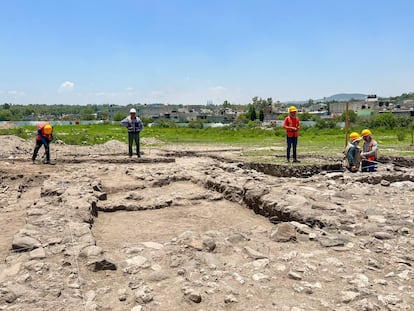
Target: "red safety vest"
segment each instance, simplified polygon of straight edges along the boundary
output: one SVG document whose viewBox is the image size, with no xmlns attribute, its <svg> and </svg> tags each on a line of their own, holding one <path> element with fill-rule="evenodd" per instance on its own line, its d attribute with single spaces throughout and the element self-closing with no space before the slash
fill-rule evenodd
<svg viewBox="0 0 414 311">
<path fill-rule="evenodd" d="M 36 140 L 40 141 L 41 140 L 41 136 L 45 137 L 48 140 L 46 141 L 50 141 L 52 138 L 51 134 L 45 134 L 44 131 L 44 127 L 48 124 L 38 124 L 37 127 L 37 133 Z"/>
<path fill-rule="evenodd" d="M 290 137 L 297 137 L 299 136 L 300 122 L 300 121 L 298 117 L 292 118 L 289 116 L 287 116 L 284 121 L 284 123 L 283 125 L 287 133 L 287 136 Z M 289 128 L 291 127 L 295 127 L 298 129 L 295 131 Z"/>
<path fill-rule="evenodd" d="M 372 149 L 374 141 L 372 138 L 368 146 L 368 150 L 367 150 L 368 152 L 372 151 Z M 371 161 L 375 161 L 376 160 L 376 156 L 374 155 L 370 155 L 372 156 L 368 156 L 367 159 L 367 160 Z"/>
</svg>

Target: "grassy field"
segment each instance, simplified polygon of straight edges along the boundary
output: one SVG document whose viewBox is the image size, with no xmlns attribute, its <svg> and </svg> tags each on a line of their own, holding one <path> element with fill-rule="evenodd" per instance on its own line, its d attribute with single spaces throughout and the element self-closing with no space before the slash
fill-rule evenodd
<svg viewBox="0 0 414 311">
<path fill-rule="evenodd" d="M 146 127 L 141 134 L 142 138 L 149 137 L 168 145 L 194 144 L 230 146 L 244 148 L 249 147 L 249 149 L 256 148 L 256 150 L 245 151 L 247 156 L 260 157 L 274 154 L 274 150 L 283 150 L 286 144 L 284 130 L 280 128 L 268 128 L 264 129 L 254 128 L 232 129 L 227 127 L 198 129 L 178 127 L 174 128 L 164 128 Z M 104 124 L 100 125 L 76 125 L 54 126 L 54 136 L 67 144 L 78 145 L 85 145 L 102 144 L 111 140 L 117 140 L 127 143 L 126 129 L 117 125 Z M 331 155 L 339 155 L 345 147 L 345 135 L 344 130 L 336 129 L 327 129 L 319 130 L 315 128 L 302 129 L 299 140 L 298 151 L 304 153 Z M 414 156 L 414 148 L 411 144 L 411 134 L 407 131 L 403 138 L 399 137 L 396 130 L 373 130 L 373 135 L 379 144 L 381 155 Z M 26 139 L 35 136 L 36 128 L 32 126 L 13 129 L 0 129 L 0 135 L 15 135 Z M 350 129 L 354 131 L 361 131 L 361 129 Z M 283 155 L 283 151 L 278 152 Z"/>
</svg>

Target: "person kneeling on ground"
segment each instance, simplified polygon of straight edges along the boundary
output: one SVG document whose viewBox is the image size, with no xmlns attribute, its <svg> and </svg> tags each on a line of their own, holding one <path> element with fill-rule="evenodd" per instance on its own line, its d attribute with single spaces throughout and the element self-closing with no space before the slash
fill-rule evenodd
<svg viewBox="0 0 414 311">
<path fill-rule="evenodd" d="M 53 129 L 51 125 L 49 124 L 42 124 L 37 127 L 36 143 L 32 157 L 32 161 L 34 165 L 38 152 L 42 145 L 44 145 L 45 149 L 46 161 L 43 163 L 47 164 L 51 164 L 50 159 L 50 150 L 49 145 L 53 138 Z"/>
<path fill-rule="evenodd" d="M 361 133 L 362 138 L 363 136 L 363 141 L 364 141 L 361 154 L 362 158 L 362 166 L 361 171 L 364 172 L 375 172 L 376 170 L 376 164 L 378 147 L 378 143 L 372 138 L 372 134 L 370 130 L 368 129 L 364 129 Z"/>
<path fill-rule="evenodd" d="M 356 132 L 352 132 L 350 135 L 350 141 L 347 146 L 344 152 L 345 156 L 343 166 L 351 172 L 356 173 L 359 169 L 361 162 L 361 150 L 358 146 L 361 139 L 360 135 Z"/>
</svg>

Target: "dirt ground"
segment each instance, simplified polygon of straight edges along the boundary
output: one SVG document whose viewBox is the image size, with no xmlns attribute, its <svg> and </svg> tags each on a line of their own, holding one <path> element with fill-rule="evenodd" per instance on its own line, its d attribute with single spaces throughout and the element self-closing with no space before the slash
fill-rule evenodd
<svg viewBox="0 0 414 311">
<path fill-rule="evenodd" d="M 42 165 L 40 155 L 35 165 L 29 161 L 34 143 L 12 136 L 0 136 L 0 310 L 322 310 L 414 310 L 414 249 L 413 232 L 414 172 L 411 159 L 405 159 L 403 167 L 392 161 L 380 165 L 376 173 L 343 173 L 335 166 L 340 159 L 323 159 L 334 166 L 321 165 L 317 158 L 314 165 L 279 165 L 248 163 L 240 149 L 232 148 L 198 146 L 153 147 L 144 141 L 142 158 L 127 158 L 126 145 L 115 140 L 99 146 L 80 146 L 52 145 L 52 159 L 55 165 Z M 305 162 L 312 162 L 312 155 Z"/>
</svg>

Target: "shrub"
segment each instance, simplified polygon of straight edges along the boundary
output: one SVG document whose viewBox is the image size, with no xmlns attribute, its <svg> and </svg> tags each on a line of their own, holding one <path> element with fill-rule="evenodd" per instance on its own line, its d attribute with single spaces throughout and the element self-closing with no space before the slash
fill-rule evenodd
<svg viewBox="0 0 414 311">
<path fill-rule="evenodd" d="M 397 140 L 400 141 L 404 141 L 405 137 L 406 137 L 406 133 L 404 129 L 399 128 L 397 131 Z"/>
</svg>

